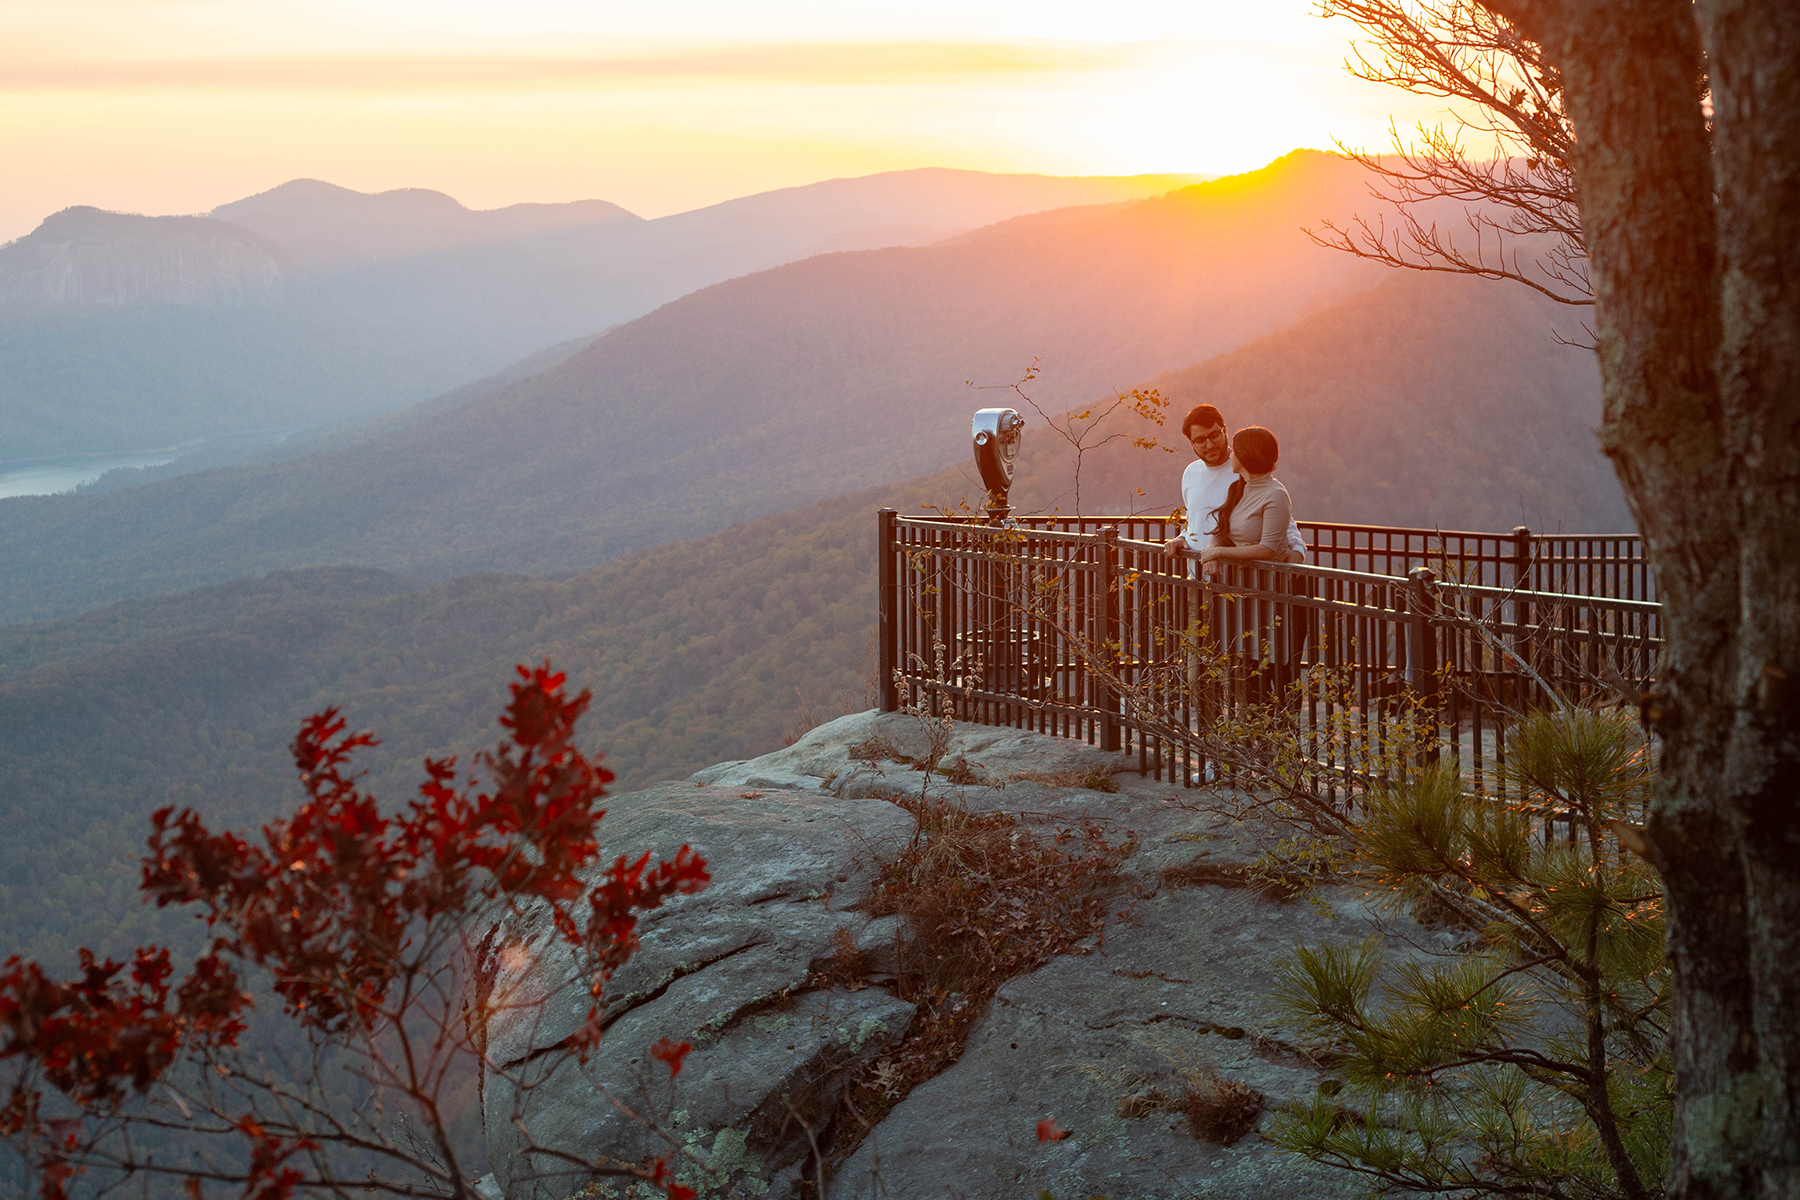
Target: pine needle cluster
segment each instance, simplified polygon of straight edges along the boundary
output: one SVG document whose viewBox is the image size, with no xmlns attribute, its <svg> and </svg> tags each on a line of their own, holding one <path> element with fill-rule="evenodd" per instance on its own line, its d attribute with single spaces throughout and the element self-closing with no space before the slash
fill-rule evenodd
<svg viewBox="0 0 1800 1200">
<path fill-rule="evenodd" d="M 1467 949 L 1388 961 L 1380 938 L 1349 945 L 1299 947 L 1285 965 L 1278 995 L 1342 1075 L 1309 1104 L 1277 1115 L 1267 1133 L 1290 1151 L 1367 1176 L 1376 1191 L 1397 1188 L 1471 1196 L 1529 1196 L 1637 1200 L 1659 1196 L 1671 1130 L 1671 1074 L 1666 1048 L 1669 994 L 1661 887 L 1649 865 L 1620 846 L 1618 830 L 1642 819 L 1651 773 L 1646 736 L 1631 716 L 1616 710 L 1573 708 L 1527 716 L 1509 735 L 1506 799 L 1469 794 L 1454 774 L 1441 770 L 1372 791 L 1351 839 L 1357 864 L 1420 914 L 1461 926 L 1473 936 Z"/>
</svg>

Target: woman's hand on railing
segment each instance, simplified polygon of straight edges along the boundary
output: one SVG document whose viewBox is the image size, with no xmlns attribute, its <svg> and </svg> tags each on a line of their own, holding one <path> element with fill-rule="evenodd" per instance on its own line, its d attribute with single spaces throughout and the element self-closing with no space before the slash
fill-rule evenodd
<svg viewBox="0 0 1800 1200">
<path fill-rule="evenodd" d="M 1209 545 L 1200 552 L 1203 575 L 1209 577 L 1220 572 L 1225 562 L 1237 562 L 1247 566 L 1253 563 L 1278 559 L 1277 552 L 1261 542 L 1245 546 L 1223 545 Z"/>
<path fill-rule="evenodd" d="M 1178 557 L 1189 552 L 1189 547 L 1185 536 L 1177 536 L 1164 544 L 1163 551 L 1167 554 Z"/>
</svg>

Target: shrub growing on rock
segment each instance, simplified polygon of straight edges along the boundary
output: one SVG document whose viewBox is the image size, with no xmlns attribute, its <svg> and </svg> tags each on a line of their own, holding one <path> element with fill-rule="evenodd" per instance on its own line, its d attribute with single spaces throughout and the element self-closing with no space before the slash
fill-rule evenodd
<svg viewBox="0 0 1800 1200">
<path fill-rule="evenodd" d="M 969 1031 L 1002 983 L 1063 953 L 1085 953 L 1081 946 L 1102 934 L 1120 863 L 1131 846 L 1108 844 L 1099 826 L 1087 821 L 1074 828 L 1035 831 L 1011 813 L 971 811 L 947 797 L 929 794 L 902 802 L 919 821 L 915 837 L 901 853 L 883 867 L 866 906 L 873 915 L 900 915 L 905 936 L 900 952 L 896 993 L 922 1006 L 906 1039 L 896 1051 L 873 1064 L 843 1098 L 849 1121 L 841 1123 L 834 1151 L 846 1155 L 874 1123 L 913 1087 L 938 1074 L 958 1058 Z"/>
<path fill-rule="evenodd" d="M 1396 894 L 1457 922 L 1477 939 L 1473 950 L 1385 965 L 1379 942 L 1300 948 L 1286 967 L 1282 997 L 1335 1062 L 1346 1086 L 1302 1109 L 1278 1114 L 1266 1133 L 1276 1142 L 1309 1158 L 1366 1175 L 1378 1187 L 1464 1195 L 1560 1195 L 1641 1199 L 1659 1195 L 1671 1130 L 1671 1076 L 1666 1047 L 1670 974 L 1663 958 L 1663 906 L 1658 879 L 1648 864 L 1627 850 L 1648 798 L 1648 745 L 1633 718 L 1619 711 L 1575 708 L 1526 717 L 1509 739 L 1509 773 L 1521 796 L 1507 801 L 1469 795 L 1447 770 L 1373 792 L 1351 839 L 1359 862 Z"/>
</svg>

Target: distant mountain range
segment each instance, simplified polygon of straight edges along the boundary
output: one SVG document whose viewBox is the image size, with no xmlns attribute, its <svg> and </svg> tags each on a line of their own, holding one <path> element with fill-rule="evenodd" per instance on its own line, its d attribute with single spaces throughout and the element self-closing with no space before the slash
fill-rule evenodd
<svg viewBox="0 0 1800 1200">
<path fill-rule="evenodd" d="M 1016 219 L 930 246 L 823 255 L 705 288 L 603 336 L 552 370 L 349 446 L 268 466 L 206 472 L 112 495 L 0 500 L 0 618 L 64 614 L 124 596 L 157 594 L 277 568 L 343 562 L 442 577 L 479 570 L 576 571 L 645 545 L 678 540 L 883 479 L 903 478 L 962 457 L 972 408 L 1015 399 L 1009 391 L 971 391 L 964 382 L 1004 386 L 1037 362 L 1036 399 L 1055 411 L 1234 347 L 1376 282 L 1379 268 L 1312 245 L 1299 226 L 1366 201 L 1359 168 L 1333 157 L 1305 151 L 1258 172 L 1124 205 L 1060 210 Z"/>
<path fill-rule="evenodd" d="M 485 573 L 434 583 L 362 567 L 318 567 L 114 605 L 65 619 L 0 627 L 0 812 L 11 811 L 11 838 L 0 841 L 0 948 L 64 962 L 78 943 L 116 954 L 138 940 L 189 936 L 192 929 L 133 901 L 146 813 L 165 803 L 195 804 L 221 824 L 254 826 L 296 795 L 285 747 L 305 712 L 338 703 L 354 726 L 377 728 L 384 743 L 366 758 L 375 792 L 396 803 L 418 782 L 418 759 L 490 744 L 508 668 L 548 657 L 596 695 L 583 744 L 603 750 L 623 789 L 769 750 L 807 721 L 870 705 L 874 509 L 978 502 L 979 486 L 961 445 L 948 468 L 624 555 L 591 571 L 551 577 Z M 1503 529 L 1518 523 L 1596 531 L 1627 529 L 1617 487 L 1592 434 L 1601 402 L 1592 357 L 1550 341 L 1551 305 L 1507 284 L 1404 274 L 1201 365 L 1156 379 L 1181 408 L 1203 399 L 1219 404 L 1233 424 L 1265 423 L 1282 441 L 1278 470 L 1302 517 Z M 323 495 L 316 512 L 304 509 L 302 475 L 277 499 L 241 500 L 234 539 L 212 532 L 217 552 L 245 553 L 259 539 L 293 548 L 315 527 L 324 553 L 360 515 L 368 532 L 397 517 L 376 511 L 380 493 Z M 1168 511 L 1189 452 L 1142 451 L 1120 440 L 1082 458 L 1083 502 L 1087 512 Z M 155 555 L 194 554 L 208 536 L 156 541 L 151 527 L 203 522 L 231 493 L 200 488 L 205 476 L 128 492 L 103 511 L 145 543 L 112 563 L 150 572 Z M 578 478 L 565 461 L 547 478 L 523 468 L 479 494 L 494 510 L 486 528 L 539 539 L 566 510 L 579 528 Z M 1013 497 L 1024 512 L 1072 508 L 1073 452 L 1032 413 Z M 704 471 L 678 479 L 679 457 L 636 478 L 672 505 L 695 505 Z M 482 511 L 465 502 L 433 526 L 413 513 L 418 543 L 456 545 Z M 562 426 L 540 431 L 535 453 L 551 460 Z M 124 506 L 157 497 L 141 523 Z M 469 407 L 517 414 L 490 396 Z"/>
<path fill-rule="evenodd" d="M 286 247 L 306 269 L 317 270 L 451 250 L 489 242 L 540 239 L 517 249 L 542 263 L 618 274 L 633 260 L 662 260 L 665 266 L 699 253 L 762 265 L 772 249 L 797 258 L 838 250 L 921 244 L 1023 214 L 1067 207 L 1135 200 L 1203 181 L 1196 176 L 1059 177 L 927 168 L 840 179 L 752 195 L 649 221 L 605 201 L 516 205 L 494 210 L 469 210 L 445 194 L 425 189 L 402 189 L 376 194 L 359 193 L 316 180 L 298 180 L 213 210 L 208 216 L 247 228 Z"/>
<path fill-rule="evenodd" d="M 439 394 L 559 340 L 598 333 L 700 287 L 825 250 L 916 244 L 1025 213 L 1154 195 L 1191 180 L 1172 176 L 1065 178 L 928 170 L 833 181 L 758 195 L 658 220 L 642 220 L 603 200 L 473 211 L 440 193 L 415 188 L 370 195 L 304 179 L 219 207 L 208 217 L 156 218 L 77 208 L 53 215 L 31 234 L 0 248 L 0 463 L 60 455 L 161 447 L 250 430 L 308 428 L 364 418 Z"/>
</svg>

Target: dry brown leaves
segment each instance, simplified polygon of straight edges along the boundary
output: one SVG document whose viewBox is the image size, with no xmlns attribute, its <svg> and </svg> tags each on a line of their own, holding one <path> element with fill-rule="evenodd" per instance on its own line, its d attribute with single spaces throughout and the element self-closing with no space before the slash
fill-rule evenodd
<svg viewBox="0 0 1800 1200">
<path fill-rule="evenodd" d="M 1007 813 L 974 812 L 935 798 L 906 804 L 920 824 L 912 844 L 882 872 L 866 906 L 872 915 L 901 914 L 911 939 L 902 946 L 898 994 L 921 1005 L 906 1038 L 894 1051 L 867 1067 L 845 1092 L 834 1130 L 832 1156 L 847 1155 L 882 1115 L 919 1084 L 940 1073 L 960 1057 L 968 1031 L 1003 981 L 1101 937 L 1120 865 L 1130 846 L 1109 844 L 1099 826 L 1089 822 L 1039 833 Z"/>
</svg>

